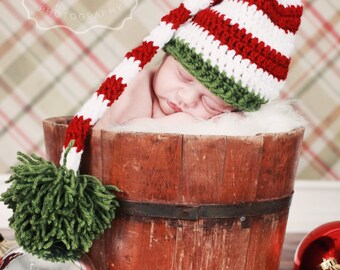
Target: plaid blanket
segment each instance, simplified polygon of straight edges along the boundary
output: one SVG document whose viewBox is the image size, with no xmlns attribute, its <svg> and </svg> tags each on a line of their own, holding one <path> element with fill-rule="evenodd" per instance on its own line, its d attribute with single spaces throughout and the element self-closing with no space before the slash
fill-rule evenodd
<svg viewBox="0 0 340 270">
<path fill-rule="evenodd" d="M 41 121 L 48 117 L 75 114 L 81 106 L 128 51 L 138 44 L 159 21 L 166 12 L 179 4 L 180 0 L 68 0 L 0 0 L 0 21 L 0 173 L 8 172 L 10 166 L 16 163 L 16 151 L 35 152 L 44 156 L 44 147 Z M 307 0 L 305 6 L 301 27 L 298 33 L 295 53 L 286 85 L 280 98 L 297 100 L 297 109 L 308 121 L 297 178 L 302 179 L 340 179 L 340 67 L 339 62 L 340 46 L 340 0 Z"/>
</svg>

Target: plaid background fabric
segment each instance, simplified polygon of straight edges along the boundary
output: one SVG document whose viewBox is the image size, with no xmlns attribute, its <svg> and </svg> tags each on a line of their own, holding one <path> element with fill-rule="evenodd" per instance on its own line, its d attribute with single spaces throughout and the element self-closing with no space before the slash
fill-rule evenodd
<svg viewBox="0 0 340 270">
<path fill-rule="evenodd" d="M 8 172 L 10 166 L 16 163 L 16 151 L 30 152 L 45 155 L 41 120 L 50 117 L 75 114 L 81 106 L 129 50 L 136 46 L 140 42 L 168 11 L 179 4 L 180 0 L 97 0 L 22 0 L 18 1 L 0 0 L 0 150 L 0 173 Z M 302 179 L 317 179 L 340 180 L 340 67 L 339 62 L 340 46 L 340 0 L 307 0 L 305 4 L 304 13 L 286 86 L 280 97 L 298 101 L 297 109 L 308 121 L 297 178 Z"/>
</svg>

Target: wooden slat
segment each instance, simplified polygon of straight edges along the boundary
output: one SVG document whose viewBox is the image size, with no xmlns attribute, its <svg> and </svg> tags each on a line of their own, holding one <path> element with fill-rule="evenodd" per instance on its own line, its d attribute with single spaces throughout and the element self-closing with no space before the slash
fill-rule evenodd
<svg viewBox="0 0 340 270">
<path fill-rule="evenodd" d="M 117 133 L 102 131 L 102 150 L 103 166 L 105 169 L 103 173 L 103 182 L 117 185 L 123 192 L 121 198 L 138 201 L 140 200 L 153 202 L 154 201 L 170 203 L 175 203 L 177 200 L 180 177 L 181 147 L 182 141 L 182 135 L 141 134 L 135 133 Z"/>
<path fill-rule="evenodd" d="M 92 258 L 92 261 L 96 269 L 97 270 L 107 270 L 107 261 L 108 255 L 106 249 L 106 243 L 107 235 L 110 231 L 108 229 L 104 234 L 100 236 L 100 238 L 94 241 L 89 253 L 89 257 Z"/>
<path fill-rule="evenodd" d="M 223 173 L 225 154 L 225 148 L 226 140 L 224 136 L 193 136 L 185 135 L 183 141 L 182 166 L 182 174 L 180 186 L 180 196 L 179 203 L 198 204 L 216 203 L 216 200 L 219 196 L 220 188 L 220 184 L 223 180 Z"/>
<path fill-rule="evenodd" d="M 293 192 L 293 187 L 297 165 L 299 154 L 298 156 L 303 134 L 303 129 L 288 133 L 284 136 L 281 134 L 267 134 L 263 136 L 264 140 L 263 145 L 261 168 L 258 179 L 259 179 L 256 199 L 266 199 L 282 197 L 289 195 Z"/>
<path fill-rule="evenodd" d="M 196 231 L 197 239 L 195 245 L 197 248 L 197 253 L 195 259 L 194 269 L 229 269 L 234 270 L 244 269 L 246 259 L 247 245 L 250 230 L 247 228 L 243 228 L 241 220 L 233 220 L 221 221 L 212 226 L 201 222 L 202 229 Z"/>
<path fill-rule="evenodd" d="M 56 117 L 54 118 L 50 118 L 43 121 L 44 138 L 45 142 L 46 153 L 47 159 L 58 165 L 60 160 L 64 141 L 65 137 L 65 133 L 67 126 L 67 118 L 63 117 Z"/>
<path fill-rule="evenodd" d="M 288 213 L 287 210 L 280 213 L 277 213 L 259 218 L 253 219 L 251 227 L 251 235 L 250 235 L 248 248 L 246 256 L 247 256 L 247 261 L 245 269 L 278 269 L 280 256 L 282 248 L 287 219 Z"/>
<path fill-rule="evenodd" d="M 99 130 L 90 130 L 89 134 L 85 143 L 84 152 L 82 156 L 80 167 L 80 173 L 88 174 L 91 175 L 95 176 L 102 181 L 103 177 L 103 172 L 102 155 L 103 151 L 102 148 L 101 131 Z"/>
<path fill-rule="evenodd" d="M 228 137 L 226 145 L 224 176 L 222 185 L 218 187 L 219 191 L 219 195 L 218 202 L 223 203 L 228 203 L 251 202 L 255 200 L 257 190 L 259 170 L 260 170 L 262 155 L 263 137 L 259 136 L 252 137 L 245 137 L 241 139 L 238 137 Z"/>
</svg>

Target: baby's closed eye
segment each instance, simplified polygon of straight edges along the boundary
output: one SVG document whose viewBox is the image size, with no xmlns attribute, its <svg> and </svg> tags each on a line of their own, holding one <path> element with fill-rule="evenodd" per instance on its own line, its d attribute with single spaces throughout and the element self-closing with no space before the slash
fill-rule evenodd
<svg viewBox="0 0 340 270">
<path fill-rule="evenodd" d="M 216 101 L 212 99 L 212 98 L 205 95 L 201 97 L 201 100 L 203 105 L 205 109 L 206 110 L 210 113 L 214 115 L 216 115 L 224 112 L 225 108 L 226 109 L 224 105 L 222 104 L 220 104 Z"/>
<path fill-rule="evenodd" d="M 194 81 L 193 76 L 185 71 L 179 67 L 178 66 L 177 72 L 178 70 L 178 75 L 182 81 L 190 83 Z"/>
</svg>

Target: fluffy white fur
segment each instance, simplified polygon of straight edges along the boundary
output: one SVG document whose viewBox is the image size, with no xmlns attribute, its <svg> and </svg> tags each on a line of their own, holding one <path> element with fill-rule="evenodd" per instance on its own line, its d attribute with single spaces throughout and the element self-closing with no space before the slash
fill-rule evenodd
<svg viewBox="0 0 340 270">
<path fill-rule="evenodd" d="M 141 123 L 133 124 L 118 125 L 109 129 L 113 131 L 136 132 L 161 133 L 173 133 L 199 135 L 218 135 L 241 136 L 251 136 L 262 133 L 274 133 L 287 132 L 301 126 L 305 126 L 305 121 L 294 109 L 291 102 L 272 102 L 262 106 L 260 110 L 255 112 L 241 114 L 237 113 L 225 113 L 218 118 L 199 122 L 188 125 L 160 125 L 156 125 L 148 119 Z"/>
</svg>

